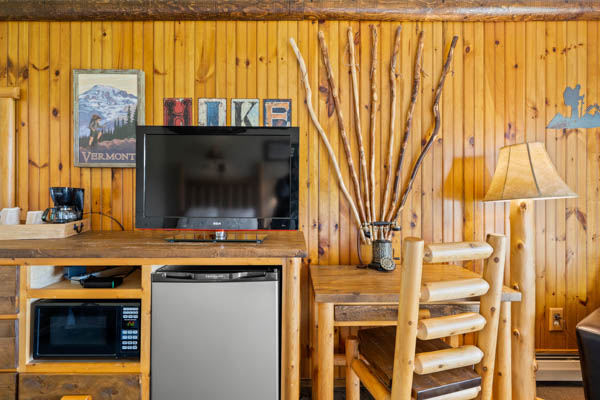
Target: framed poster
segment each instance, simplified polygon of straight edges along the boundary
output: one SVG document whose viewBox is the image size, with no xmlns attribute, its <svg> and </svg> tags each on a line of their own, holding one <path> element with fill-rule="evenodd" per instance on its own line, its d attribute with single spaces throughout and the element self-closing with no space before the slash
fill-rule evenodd
<svg viewBox="0 0 600 400">
<path fill-rule="evenodd" d="M 167 126 L 189 126 L 193 124 L 192 120 L 193 116 L 192 111 L 192 98 L 165 98 L 163 102 L 163 124 Z"/>
<path fill-rule="evenodd" d="M 135 167 L 136 163 L 136 125 L 144 125 L 144 72 L 139 70 L 73 70 L 74 164 L 78 167 Z"/>
</svg>

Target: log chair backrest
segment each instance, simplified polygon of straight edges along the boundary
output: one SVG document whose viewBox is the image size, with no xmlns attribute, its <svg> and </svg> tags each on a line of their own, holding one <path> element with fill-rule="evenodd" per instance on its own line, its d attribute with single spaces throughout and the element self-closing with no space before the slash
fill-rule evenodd
<svg viewBox="0 0 600 400">
<path fill-rule="evenodd" d="M 480 353 L 480 360 L 476 365 L 476 370 L 482 378 L 481 391 L 481 398 L 485 400 L 491 398 L 503 279 L 506 248 L 506 236 L 491 234 L 487 236 L 487 242 L 469 242 L 430 244 L 424 247 L 424 242 L 417 238 L 404 239 L 402 252 L 401 293 L 398 310 L 398 316 L 391 398 L 395 400 L 410 400 L 413 376 L 415 368 L 415 350 L 417 337 L 424 340 L 448 336 L 450 332 L 454 332 L 457 324 L 468 326 L 470 331 L 479 331 L 477 342 L 478 351 L 474 346 L 464 346 L 461 350 L 465 353 Z M 451 281 L 434 282 L 421 286 L 423 262 L 433 263 L 466 261 L 486 259 L 482 278 Z M 480 295 L 480 313 L 467 313 L 455 316 L 418 320 L 419 302 L 452 300 Z M 425 356 L 419 360 L 425 362 L 428 353 L 421 353 Z M 422 373 L 429 373 L 421 363 Z M 446 322 L 455 326 L 448 328 Z"/>
</svg>

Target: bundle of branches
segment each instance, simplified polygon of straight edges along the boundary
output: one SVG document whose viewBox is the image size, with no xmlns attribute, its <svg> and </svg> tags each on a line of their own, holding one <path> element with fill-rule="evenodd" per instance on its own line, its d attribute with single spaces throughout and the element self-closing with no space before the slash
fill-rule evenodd
<svg viewBox="0 0 600 400">
<path fill-rule="evenodd" d="M 323 61 L 325 66 L 346 158 L 355 195 L 353 198 L 347 188 L 339 168 L 339 164 L 326 134 L 318 120 L 312 105 L 312 95 L 305 62 L 293 38 L 290 38 L 290 43 L 297 57 L 306 93 L 306 102 L 310 116 L 327 150 L 337 176 L 339 186 L 350 206 L 353 218 L 358 226 L 363 242 L 372 239 L 390 239 L 392 229 L 398 227 L 398 219 L 404 207 L 423 160 L 439 133 L 440 122 L 439 103 L 445 80 L 449 70 L 458 37 L 454 36 L 446 48 L 444 64 L 434 97 L 432 108 L 434 123 L 428 130 L 425 142 L 419 155 L 414 162 L 406 183 L 401 182 L 402 168 L 411 131 L 413 115 L 418 96 L 421 77 L 421 67 L 424 39 L 424 32 L 420 31 L 414 66 L 414 72 L 410 103 L 407 112 L 405 128 L 399 150 L 394 147 L 394 130 L 396 114 L 396 65 L 400 46 L 401 30 L 400 25 L 396 30 L 394 46 L 390 64 L 391 110 L 389 133 L 389 145 L 387 155 L 388 167 L 381 210 L 377 214 L 375 198 L 375 143 L 377 96 L 376 72 L 377 68 L 377 29 L 370 24 L 371 33 L 370 106 L 370 150 L 369 171 L 367 171 L 367 163 L 363 141 L 361 127 L 353 32 L 351 26 L 348 30 L 348 43 L 352 81 L 356 138 L 358 147 L 360 180 L 353 161 L 349 139 L 345 127 L 336 85 L 329 59 L 327 45 L 322 31 L 318 33 Z M 394 151 L 399 152 L 394 181 L 392 186 L 392 168 Z"/>
</svg>

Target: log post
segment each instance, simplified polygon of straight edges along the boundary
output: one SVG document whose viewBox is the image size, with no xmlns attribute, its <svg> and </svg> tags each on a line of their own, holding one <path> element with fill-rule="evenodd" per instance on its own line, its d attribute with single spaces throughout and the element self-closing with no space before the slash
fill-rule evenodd
<svg viewBox="0 0 600 400">
<path fill-rule="evenodd" d="M 333 400 L 334 380 L 334 327 L 333 323 L 334 319 L 332 303 L 318 303 L 318 328 L 319 332 L 317 340 L 318 342 L 318 362 L 317 367 L 320 371 L 318 383 L 317 398 L 324 400 Z"/>
<path fill-rule="evenodd" d="M 511 303 L 507 302 L 502 302 L 501 304 L 498 337 L 496 362 L 494 374 L 493 389 L 492 399 L 512 400 L 511 364 Z"/>
<path fill-rule="evenodd" d="M 349 336 L 346 340 L 346 349 L 345 353 L 346 369 L 346 400 L 360 400 L 360 381 L 358 375 L 354 371 L 352 367 L 352 361 L 359 357 L 357 336 Z"/>
<path fill-rule="evenodd" d="M 0 209 L 7 207 L 12 207 L 16 206 L 16 134 L 15 130 L 16 126 L 16 101 L 20 96 L 20 88 L 0 88 Z"/>
<path fill-rule="evenodd" d="M 521 302 L 512 303 L 512 329 L 511 348 L 513 357 L 512 372 L 512 390 L 514 399 L 525 400 L 532 400 L 536 399 L 535 364 L 535 305 L 536 296 L 535 265 L 534 209 L 532 200 L 512 200 L 510 204 L 510 221 L 511 237 L 510 252 L 511 262 L 510 275 L 513 289 L 520 291 L 522 296 Z"/>
<path fill-rule="evenodd" d="M 480 313 L 487 321 L 486 326 L 478 333 L 477 346 L 483 351 L 484 355 L 480 363 L 476 365 L 476 369 L 482 378 L 482 385 L 481 400 L 490 400 L 492 396 L 493 378 L 497 345 L 498 330 L 505 263 L 506 247 L 506 237 L 502 235 L 488 235 L 488 242 L 494 250 L 490 257 L 486 261 L 483 276 L 485 280 L 491 286 L 486 294 L 481 296 L 480 303 Z"/>
</svg>

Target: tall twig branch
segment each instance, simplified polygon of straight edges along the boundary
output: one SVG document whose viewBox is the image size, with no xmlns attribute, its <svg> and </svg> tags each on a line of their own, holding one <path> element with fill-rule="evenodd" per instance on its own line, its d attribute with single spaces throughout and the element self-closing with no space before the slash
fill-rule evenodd
<svg viewBox="0 0 600 400">
<path fill-rule="evenodd" d="M 390 66 L 391 108 L 390 128 L 389 137 L 389 142 L 387 160 L 387 170 L 384 194 L 380 220 L 385 220 L 386 215 L 389 204 L 389 199 L 391 187 L 393 158 L 395 134 L 396 112 L 396 82 L 398 76 L 396 72 L 397 61 L 399 52 L 401 35 L 401 26 L 398 26 L 396 30 L 395 41 Z"/>
<path fill-rule="evenodd" d="M 406 122 L 398 159 L 394 183 L 394 188 L 390 207 L 387 212 L 385 220 L 390 222 L 395 209 L 398 205 L 399 195 L 401 188 L 401 182 L 402 168 L 407 145 L 411 130 L 414 111 L 418 96 L 421 77 L 422 61 L 422 56 L 424 44 L 424 31 L 421 31 L 419 35 L 413 75 L 413 82 L 410 102 L 407 114 Z"/>
<path fill-rule="evenodd" d="M 339 166 L 328 139 L 322 127 L 319 122 L 312 105 L 312 93 L 308 79 L 308 75 L 305 63 L 303 58 L 293 38 L 290 38 L 290 43 L 297 58 L 306 94 L 306 102 L 310 117 L 327 149 L 330 159 L 336 173 L 340 187 L 350 206 L 356 223 L 357 223 L 360 234 L 363 241 L 366 241 L 362 227 L 361 221 L 357 210 L 353 200 L 349 193 L 343 180 Z"/>
<path fill-rule="evenodd" d="M 400 205 L 397 210 L 392 221 L 396 221 L 398 218 L 400 213 L 404 206 L 417 174 L 425 156 L 431 147 L 437 137 L 439 130 L 440 122 L 439 103 L 446 76 L 448 74 L 453 55 L 454 50 L 459 36 L 454 36 L 446 52 L 445 61 L 440 79 L 436 90 L 433 104 L 434 126 L 429 131 L 428 138 L 425 145 L 417 159 L 412 170 L 408 184 L 404 191 Z"/>
<path fill-rule="evenodd" d="M 320 43 L 323 61 L 325 65 L 331 92 L 337 116 L 339 128 L 351 177 L 353 183 L 357 201 L 358 208 L 361 219 L 361 224 L 365 224 L 366 220 L 363 201 L 361 194 L 360 187 L 355 167 L 352 156 L 351 149 L 347 134 L 345 128 L 342 111 L 339 100 L 338 91 L 336 86 L 330 61 L 326 42 L 322 31 L 319 31 L 318 36 Z"/>
<path fill-rule="evenodd" d="M 361 122 L 360 115 L 360 109 L 357 74 L 355 58 L 354 37 L 352 27 L 349 27 L 347 32 L 350 57 L 350 67 L 352 80 L 355 122 L 355 130 L 359 153 L 360 175 L 363 181 L 362 186 L 365 190 L 361 194 L 364 198 L 365 204 L 366 222 L 372 222 L 371 216 L 370 197 L 369 193 L 370 185 L 367 170 L 367 166 L 365 152 L 365 148 L 363 143 Z M 368 229 L 372 230 L 370 225 Z"/>
<path fill-rule="evenodd" d="M 372 219 L 374 222 L 376 219 L 375 184 L 375 142 L 376 120 L 377 104 L 378 100 L 377 95 L 377 82 L 376 78 L 377 64 L 377 57 L 378 39 L 376 27 L 374 25 L 370 25 L 372 41 L 371 42 L 371 65 L 370 74 L 371 92 L 370 115 L 370 180 L 371 188 L 370 188 Z"/>
</svg>

